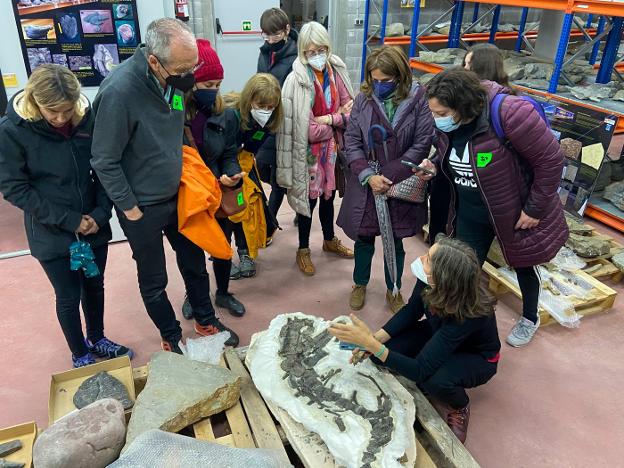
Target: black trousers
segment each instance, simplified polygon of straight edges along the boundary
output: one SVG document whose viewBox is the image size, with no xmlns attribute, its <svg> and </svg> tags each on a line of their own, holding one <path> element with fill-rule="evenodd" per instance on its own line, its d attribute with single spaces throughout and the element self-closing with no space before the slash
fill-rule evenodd
<svg viewBox="0 0 624 468">
<path fill-rule="evenodd" d="M 228 260 L 213 258 L 213 269 L 217 286 L 216 294 L 221 295 L 226 295 L 229 290 L 230 274 L 231 270 L 232 260 Z M 227 218 L 219 218 L 218 222 L 225 235 L 226 239 L 231 243 L 233 233 L 236 240 L 237 249 L 247 249 L 246 241 L 242 225 L 242 223 L 235 223 Z"/>
<path fill-rule="evenodd" d="M 47 261 L 39 261 L 42 267 L 54 289 L 56 300 L 56 311 L 58 320 L 72 354 L 77 357 L 84 356 L 88 351 L 84 340 L 79 307 L 81 302 L 85 321 L 87 337 L 91 342 L 95 342 L 104 337 L 104 326 L 103 322 L 104 310 L 104 274 L 107 258 L 108 244 L 94 249 L 95 261 L 100 271 L 100 275 L 90 278 L 85 277 L 82 271 L 71 271 L 69 257 L 65 257 Z"/>
<path fill-rule="evenodd" d="M 270 184 L 271 188 L 271 192 L 269 196 L 269 202 L 268 200 L 269 209 L 274 216 L 277 217 L 278 212 L 283 202 L 284 197 L 288 191 L 277 184 L 276 170 L 277 168 L 275 164 L 267 164 L 258 160 L 257 165 L 258 171 L 263 182 Z"/>
<path fill-rule="evenodd" d="M 201 325 L 206 325 L 216 315 L 210 297 L 210 288 L 204 251 L 178 232 L 177 215 L 177 200 L 175 198 L 161 204 L 142 206 L 143 217 L 136 221 L 130 221 L 118 210 L 119 220 L 133 253 L 133 257 L 137 265 L 138 282 L 141 295 L 148 314 L 160 332 L 162 338 L 168 341 L 178 342 L 183 334 L 165 290 L 168 282 L 166 261 L 162 236 L 163 231 L 176 254 L 177 265 L 182 275 L 195 320 Z"/>
<path fill-rule="evenodd" d="M 333 191 L 331 197 L 326 200 L 323 195 L 317 199 L 310 199 L 310 211 L 312 216 L 319 199 L 320 199 L 319 206 L 319 219 L 321 224 L 324 240 L 330 241 L 335 237 L 334 226 L 334 207 L 335 191 Z M 298 222 L 299 246 L 300 249 L 309 248 L 309 244 L 312 222 L 312 218 L 297 214 Z"/>
<path fill-rule="evenodd" d="M 462 408 L 469 404 L 469 398 L 464 389 L 473 388 L 482 385 L 488 381 L 496 374 L 498 364 L 489 362 L 482 356 L 477 354 L 463 353 L 455 353 L 429 378 L 418 386 L 427 394 L 455 408 Z M 391 350 L 412 358 L 416 357 L 432 336 L 432 330 L 426 320 L 421 320 L 412 328 L 392 338 L 384 344 Z M 378 359 L 371 357 L 374 362 L 383 365 Z"/>
<path fill-rule="evenodd" d="M 485 224 L 471 221 L 469 217 L 464 215 L 457 218 L 456 237 L 465 242 L 474 249 L 482 266 L 485 261 L 491 245 L 496 235 L 494 230 L 490 223 Z M 522 268 L 515 268 L 516 273 L 523 300 L 523 316 L 534 323 L 538 322 L 537 319 L 540 285 L 540 280 L 537 272 L 536 267 L 526 267 Z"/>
</svg>

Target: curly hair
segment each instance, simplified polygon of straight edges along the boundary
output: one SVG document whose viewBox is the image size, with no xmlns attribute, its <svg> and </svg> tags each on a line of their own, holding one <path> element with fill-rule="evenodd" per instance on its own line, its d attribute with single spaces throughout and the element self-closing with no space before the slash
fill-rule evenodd
<svg viewBox="0 0 624 468">
<path fill-rule="evenodd" d="M 427 87 L 427 100 L 435 98 L 444 106 L 454 110 L 462 121 L 469 121 L 478 117 L 483 111 L 487 98 L 486 90 L 481 86 L 478 76 L 474 72 L 459 68 L 453 68 L 441 72 L 428 82 Z"/>
<path fill-rule="evenodd" d="M 439 316 L 451 318 L 461 321 L 465 319 L 491 315 L 494 311 L 496 300 L 482 281 L 482 270 L 474 250 L 466 244 L 460 240 L 438 235 L 436 239 L 436 249 L 430 257 L 433 287 L 427 287 L 423 293 L 423 299 Z"/>
</svg>

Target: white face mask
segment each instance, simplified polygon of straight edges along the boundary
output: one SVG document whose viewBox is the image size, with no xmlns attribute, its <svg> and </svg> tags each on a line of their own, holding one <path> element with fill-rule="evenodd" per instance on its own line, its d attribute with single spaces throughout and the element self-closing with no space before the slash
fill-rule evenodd
<svg viewBox="0 0 624 468">
<path fill-rule="evenodd" d="M 424 267 L 422 261 L 420 257 L 418 257 L 411 265 L 411 270 L 415 277 L 426 284 L 429 284 L 427 275 L 425 272 Z"/>
<path fill-rule="evenodd" d="M 308 59 L 308 63 L 314 68 L 317 70 L 322 71 L 324 68 L 326 64 L 327 60 L 327 55 L 326 53 L 322 53 Z"/>
<path fill-rule="evenodd" d="M 264 127 L 270 119 L 274 110 L 268 110 L 251 108 L 251 115 L 256 122 L 262 127 Z"/>
</svg>

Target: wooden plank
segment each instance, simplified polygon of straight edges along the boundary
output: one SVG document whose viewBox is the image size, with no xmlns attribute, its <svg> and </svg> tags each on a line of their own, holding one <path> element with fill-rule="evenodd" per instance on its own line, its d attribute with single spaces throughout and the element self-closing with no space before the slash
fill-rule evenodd
<svg viewBox="0 0 624 468">
<path fill-rule="evenodd" d="M 215 441 L 215 436 L 212 428 L 212 424 L 209 417 L 205 419 L 200 421 L 194 424 L 193 425 L 193 429 L 195 434 L 195 438 L 201 440 L 211 441 Z"/>
<path fill-rule="evenodd" d="M 431 447 L 433 453 L 429 453 L 433 459 L 437 459 L 437 466 L 443 466 L 451 468 L 477 468 L 480 466 L 461 442 L 457 438 L 413 381 L 395 374 L 396 379 L 413 395 L 416 408 L 416 417 L 431 440 Z"/>
<path fill-rule="evenodd" d="M 229 367 L 233 374 L 241 378 L 241 399 L 244 410 L 252 430 L 255 441 L 258 448 L 266 448 L 276 450 L 283 460 L 289 463 L 287 454 L 278 433 L 274 423 L 262 398 L 253 383 L 249 374 L 233 349 L 227 349 L 225 352 L 225 358 Z"/>
<path fill-rule="evenodd" d="M 233 448 L 237 448 L 234 438 L 232 434 L 227 434 L 229 435 L 222 436 L 216 439 L 215 442 L 219 444 L 228 446 Z"/>
<path fill-rule="evenodd" d="M 226 410 L 226 415 L 236 447 L 241 448 L 256 448 L 253 438 L 252 433 L 239 400 L 232 408 Z"/>
<path fill-rule="evenodd" d="M 138 397 L 138 395 L 144 388 L 146 384 L 148 375 L 149 374 L 149 370 L 147 365 L 135 368 L 133 368 L 133 376 L 135 388 L 135 393 Z"/>
</svg>

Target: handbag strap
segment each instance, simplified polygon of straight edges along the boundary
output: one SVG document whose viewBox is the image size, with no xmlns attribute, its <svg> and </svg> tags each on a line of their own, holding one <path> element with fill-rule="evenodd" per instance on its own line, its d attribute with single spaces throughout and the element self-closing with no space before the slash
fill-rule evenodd
<svg viewBox="0 0 624 468">
<path fill-rule="evenodd" d="M 186 125 L 184 127 L 184 134 L 188 141 L 189 145 L 190 146 L 199 152 L 197 145 L 191 130 L 190 126 Z"/>
</svg>

